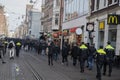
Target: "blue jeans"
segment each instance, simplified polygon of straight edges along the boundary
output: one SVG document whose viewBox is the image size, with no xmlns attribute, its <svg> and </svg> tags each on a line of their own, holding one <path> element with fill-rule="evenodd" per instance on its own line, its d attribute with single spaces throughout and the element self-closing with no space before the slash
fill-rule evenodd
<svg viewBox="0 0 120 80">
<path fill-rule="evenodd" d="M 88 68 L 91 69 L 93 68 L 93 63 L 94 61 L 93 56 L 89 56 L 88 59 Z"/>
</svg>

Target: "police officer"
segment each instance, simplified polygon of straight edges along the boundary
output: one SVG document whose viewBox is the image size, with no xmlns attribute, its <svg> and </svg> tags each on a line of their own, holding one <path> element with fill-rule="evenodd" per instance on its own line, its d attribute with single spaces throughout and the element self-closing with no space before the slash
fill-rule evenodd
<svg viewBox="0 0 120 80">
<path fill-rule="evenodd" d="M 81 71 L 79 72 L 83 73 L 84 71 L 84 67 L 86 59 L 87 61 L 88 55 L 88 49 L 86 45 L 85 45 L 83 41 L 82 43 L 79 50 L 79 55 L 80 67 Z"/>
<path fill-rule="evenodd" d="M 103 75 L 106 75 L 106 70 L 107 64 L 109 67 L 109 69 L 108 72 L 109 70 L 108 74 L 109 72 L 108 76 L 111 76 L 112 68 L 112 66 L 114 59 L 115 52 L 113 47 L 112 47 L 110 42 L 108 40 L 107 45 L 105 48 L 106 54 L 106 60 L 104 64 L 103 71 Z"/>
<path fill-rule="evenodd" d="M 16 57 L 19 57 L 19 53 L 21 48 L 21 43 L 18 41 L 16 44 Z"/>
<path fill-rule="evenodd" d="M 97 73 L 96 78 L 99 80 L 101 80 L 101 70 L 103 65 L 105 61 L 106 56 L 106 52 L 104 51 L 103 46 L 100 46 L 100 49 L 97 50 L 96 55 L 96 61 Z"/>
</svg>

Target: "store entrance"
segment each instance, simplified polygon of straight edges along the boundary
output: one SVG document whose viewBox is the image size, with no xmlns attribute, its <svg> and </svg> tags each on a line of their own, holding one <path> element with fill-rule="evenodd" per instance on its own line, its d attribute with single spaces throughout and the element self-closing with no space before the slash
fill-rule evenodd
<svg viewBox="0 0 120 80">
<path fill-rule="evenodd" d="M 112 46 L 115 48 L 116 46 L 116 39 L 117 33 L 117 29 L 109 29 L 109 30 L 108 34 L 109 32 L 108 37 L 108 41 L 110 41 Z"/>
<path fill-rule="evenodd" d="M 99 31 L 98 44 L 98 49 L 99 47 L 99 46 L 103 46 L 104 44 L 104 31 Z"/>
</svg>

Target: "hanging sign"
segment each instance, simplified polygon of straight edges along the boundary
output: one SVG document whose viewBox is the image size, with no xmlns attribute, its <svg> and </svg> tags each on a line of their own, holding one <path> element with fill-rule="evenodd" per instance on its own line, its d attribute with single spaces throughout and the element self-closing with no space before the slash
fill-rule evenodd
<svg viewBox="0 0 120 80">
<path fill-rule="evenodd" d="M 81 28 L 77 28 L 76 31 L 77 36 L 78 35 L 82 34 L 82 29 Z"/>
</svg>

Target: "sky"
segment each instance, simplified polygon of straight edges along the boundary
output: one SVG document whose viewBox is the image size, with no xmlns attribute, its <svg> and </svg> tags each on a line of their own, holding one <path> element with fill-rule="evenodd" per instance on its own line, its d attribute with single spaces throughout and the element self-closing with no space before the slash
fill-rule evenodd
<svg viewBox="0 0 120 80">
<path fill-rule="evenodd" d="M 8 30 L 10 31 L 14 31 L 24 20 L 26 12 L 26 4 L 30 4 L 29 3 L 30 0 L 0 0 L 0 4 L 4 5 L 5 9 L 6 14 L 5 12 L 6 16 L 7 14 L 7 18 Z M 35 9 L 36 8 L 40 7 L 41 0 L 32 0 L 38 2 L 35 4 L 34 5 Z M 39 4 L 37 3 L 39 2 Z"/>
</svg>

